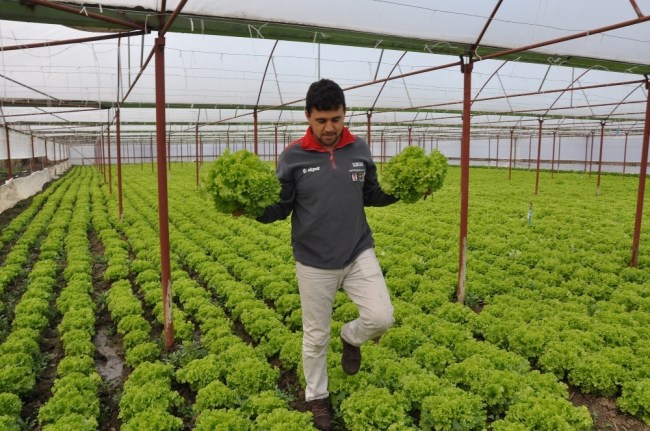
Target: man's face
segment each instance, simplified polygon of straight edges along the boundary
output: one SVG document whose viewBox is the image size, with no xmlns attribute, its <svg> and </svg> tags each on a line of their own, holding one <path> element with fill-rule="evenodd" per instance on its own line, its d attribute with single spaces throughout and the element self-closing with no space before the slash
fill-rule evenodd
<svg viewBox="0 0 650 431">
<path fill-rule="evenodd" d="M 337 110 L 325 110 L 321 111 L 313 107 L 311 112 L 306 112 L 306 118 L 314 136 L 324 148 L 331 149 L 339 142 L 344 125 L 345 111 L 341 105 Z"/>
</svg>

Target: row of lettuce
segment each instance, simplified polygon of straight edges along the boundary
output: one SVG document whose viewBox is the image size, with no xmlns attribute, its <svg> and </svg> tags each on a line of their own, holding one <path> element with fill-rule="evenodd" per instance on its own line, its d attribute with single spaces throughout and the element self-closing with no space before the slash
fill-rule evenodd
<svg viewBox="0 0 650 431">
<path fill-rule="evenodd" d="M 468 278 L 470 298 L 485 305 L 480 315 L 450 301 L 457 278 L 456 195 L 449 183 L 429 201 L 369 210 L 369 218 L 377 240 L 377 251 L 394 298 L 396 325 L 381 341 L 364 346 L 362 371 L 353 378 L 342 373 L 339 362 L 341 346 L 337 334 L 344 322 L 357 316 L 355 308 L 341 292 L 336 298 L 329 368 L 332 400 L 338 418 L 348 430 L 482 430 L 591 430 L 592 421 L 587 409 L 572 406 L 565 381 L 587 392 L 617 397 L 621 409 L 649 421 L 647 293 L 641 288 L 648 279 L 647 270 L 628 270 L 616 256 L 616 264 L 590 257 L 586 250 L 593 238 L 572 238 L 570 260 L 563 256 L 568 226 L 553 237 L 548 225 L 567 213 L 552 207 L 553 197 L 547 195 L 534 204 L 540 219 L 528 224 L 525 213 L 531 205 L 516 202 L 525 192 L 511 185 L 498 189 L 509 196 L 490 217 L 477 217 L 470 239 Z M 122 429 L 179 430 L 188 425 L 200 430 L 309 430 L 311 417 L 289 407 L 294 394 L 278 389 L 287 373 L 302 378 L 300 305 L 291 255 L 288 224 L 261 225 L 249 219 L 220 216 L 196 189 L 192 169 L 175 166 L 170 175 L 170 226 L 174 330 L 177 343 L 189 353 L 171 362 L 151 330 L 163 324 L 155 176 L 132 167 L 125 168 L 125 211 L 123 221 L 117 218 L 117 203 L 91 168 L 76 168 L 47 192 L 30 216 L 12 221 L 15 239 L 0 270 L 14 264 L 12 253 L 52 202 L 59 216 L 57 190 L 73 189 L 68 215 L 70 233 L 56 251 L 55 260 L 65 253 L 64 286 L 56 302 L 61 321 L 58 330 L 66 356 L 59 364 L 51 398 L 39 411 L 38 420 L 48 431 L 62 429 L 96 430 L 101 419 L 97 394 L 101 380 L 94 367 L 92 339 L 96 309 L 92 302 L 91 256 L 85 235 L 90 228 L 99 234 L 107 264 L 104 278 L 111 283 L 106 303 L 122 343 L 130 373 L 121 391 L 119 406 Z M 24 342 L 26 327 L 21 322 L 21 302 L 31 299 L 29 287 L 16 308 L 11 331 L 1 346 L 0 379 L 0 417 L 7 429 L 19 429 L 21 402 L 33 389 L 39 369 L 39 337 L 52 320 L 51 311 L 29 330 L 33 343 Z M 473 200 L 480 209 L 483 192 L 487 211 L 499 197 L 490 196 L 496 173 L 479 170 L 481 188 Z M 26 248 L 41 247 L 31 274 L 47 264 L 48 241 L 36 238 Z M 50 262 L 52 284 L 45 302 L 54 299 L 59 261 Z M 576 220 L 593 204 L 604 212 L 610 205 L 594 204 L 583 195 Z M 557 271 L 553 264 L 565 265 L 563 282 L 547 283 Z M 588 235 L 610 232 L 595 222 Z M 191 395 L 182 396 L 172 387 L 185 384 Z M 560 186 L 572 191 L 572 182 L 586 179 L 567 178 Z M 620 247 L 621 239 L 607 237 L 608 245 Z M 577 291 L 570 288 L 577 284 L 590 287 Z M 608 291 L 599 285 L 609 277 Z M 53 228 L 46 220 L 42 231 Z M 481 240 L 483 232 L 493 240 Z"/>
<path fill-rule="evenodd" d="M 638 269 L 628 266 L 638 178 L 604 177 L 601 196 L 594 194 L 595 176 L 568 173 L 544 179 L 539 197 L 531 195 L 534 173 L 516 172 L 510 182 L 504 172 L 477 169 L 473 171 L 467 267 L 467 304 L 482 307 L 480 314 L 469 316 L 466 323 L 476 337 L 526 358 L 533 368 L 549 373 L 585 393 L 615 397 L 621 410 L 650 422 L 650 289 L 650 259 L 647 253 L 641 253 Z M 451 293 L 456 285 L 458 239 L 454 212 L 457 202 L 453 189 L 436 195 L 435 204 L 371 213 L 371 219 L 389 282 L 405 298 L 419 303 L 423 285 L 427 290 L 429 283 L 444 284 Z M 650 238 L 645 232 L 640 244 L 647 244 Z M 427 237 L 426 247 L 416 239 Z M 646 215 L 643 225 L 648 226 L 650 218 Z M 394 265 L 394 261 L 403 261 L 404 265 Z"/>
<path fill-rule="evenodd" d="M 431 280 L 420 284 L 416 300 L 394 291 L 397 325 L 377 344 L 364 345 L 364 364 L 361 372 L 355 377 L 344 376 L 339 364 L 341 346 L 336 335 L 343 323 L 356 316 L 355 308 L 341 292 L 335 303 L 330 371 L 331 392 L 336 411 L 347 429 L 481 429 L 488 425 L 493 429 L 559 429 L 591 429 L 591 419 L 586 409 L 573 407 L 569 401 L 566 386 L 558 382 L 554 375 L 532 371 L 525 358 L 499 349 L 490 344 L 476 341 L 466 322 L 474 315 L 469 309 L 449 302 L 449 288 Z M 198 196 L 190 177 L 176 171 L 170 186 L 170 217 L 174 232 L 178 229 L 178 244 L 172 235 L 172 248 L 178 250 L 188 266 L 200 268 L 203 252 L 210 259 L 209 268 L 226 267 L 216 278 L 205 279 L 197 272 L 204 284 L 224 287 L 220 296 L 233 317 L 239 320 L 258 346 L 273 358 L 278 344 L 281 363 L 301 376 L 300 355 L 295 354 L 293 363 L 289 352 L 299 352 L 299 301 L 292 264 L 287 224 L 260 225 L 249 219 L 235 219 L 216 215 L 206 200 Z M 128 180 L 140 201 L 155 209 L 153 188 L 149 178 L 135 175 Z M 246 308 L 258 317 L 259 322 L 250 322 Z M 530 411 L 531 404 L 545 406 L 543 415 L 538 409 Z M 294 336 L 281 344 L 287 328 Z M 403 272 L 396 262 L 394 274 Z M 474 375 L 469 370 L 482 370 Z M 494 396 L 500 391 L 505 393 L 499 397 Z M 257 333 L 267 334 L 258 339 Z"/>
</svg>

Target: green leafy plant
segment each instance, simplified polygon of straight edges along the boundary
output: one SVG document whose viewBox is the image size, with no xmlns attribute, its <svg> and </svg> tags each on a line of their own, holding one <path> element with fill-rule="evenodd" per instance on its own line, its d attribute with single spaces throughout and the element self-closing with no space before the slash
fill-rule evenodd
<svg viewBox="0 0 650 431">
<path fill-rule="evenodd" d="M 212 431 L 216 430 L 231 431 L 251 431 L 253 428 L 253 422 L 249 419 L 245 417 L 237 410 L 204 410 L 199 416 L 196 422 L 195 431 Z"/>
<path fill-rule="evenodd" d="M 369 386 L 365 389 L 356 392 L 351 395 L 341 403 L 341 409 L 347 429 L 351 431 L 382 430 L 387 430 L 392 426 L 397 424 L 410 425 L 410 417 L 406 414 L 404 401 L 400 395 L 396 394 L 391 394 L 388 389 Z"/>
<path fill-rule="evenodd" d="M 437 150 L 432 151 L 428 157 L 422 148 L 415 146 L 408 146 L 386 164 L 381 178 L 382 188 L 388 193 L 400 198 L 403 202 L 414 203 L 427 194 L 437 191 L 442 187 L 447 171 L 448 164 L 445 156 Z"/>
<path fill-rule="evenodd" d="M 260 216 L 266 207 L 275 203 L 279 200 L 280 184 L 272 169 L 261 161 L 256 155 L 246 150 L 240 150 L 232 153 L 227 149 L 213 164 L 204 181 L 204 187 L 212 198 L 218 211 L 229 214 L 236 210 L 241 210 L 251 217 Z"/>
<path fill-rule="evenodd" d="M 420 425 L 423 430 L 430 431 L 482 430 L 485 426 L 486 420 L 486 416 L 483 403 L 480 397 L 466 392 L 458 388 L 452 386 L 448 386 L 441 389 L 437 394 L 426 397 L 422 402 L 422 407 Z"/>
<path fill-rule="evenodd" d="M 641 417 L 646 424 L 650 425 L 650 379 L 641 379 L 643 380 L 629 382 L 623 385 L 622 395 L 618 400 L 618 404 L 621 410 L 637 416 Z"/>
</svg>

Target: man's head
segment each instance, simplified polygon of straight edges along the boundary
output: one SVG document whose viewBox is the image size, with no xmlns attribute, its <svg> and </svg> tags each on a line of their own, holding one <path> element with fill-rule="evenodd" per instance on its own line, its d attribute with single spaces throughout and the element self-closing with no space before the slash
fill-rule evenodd
<svg viewBox="0 0 650 431">
<path fill-rule="evenodd" d="M 306 103 L 305 110 L 308 116 L 314 108 L 322 111 L 337 110 L 340 106 L 345 113 L 346 107 L 344 93 L 338 84 L 328 79 L 322 79 L 312 83 L 309 88 L 306 97 Z"/>
<path fill-rule="evenodd" d="M 345 113 L 346 106 L 344 94 L 341 88 L 333 81 L 326 79 L 322 79 L 311 84 L 307 92 L 306 101 L 305 114 L 314 136 L 325 148 L 332 148 L 339 142 L 344 125 Z"/>
</svg>

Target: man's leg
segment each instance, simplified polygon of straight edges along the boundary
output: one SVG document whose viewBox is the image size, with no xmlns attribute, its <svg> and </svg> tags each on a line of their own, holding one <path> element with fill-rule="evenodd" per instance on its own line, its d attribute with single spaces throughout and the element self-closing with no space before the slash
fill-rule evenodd
<svg viewBox="0 0 650 431">
<path fill-rule="evenodd" d="M 332 307 L 342 274 L 342 270 L 327 270 L 315 268 L 296 263 L 296 270 L 299 287 L 302 311 L 303 333 L 303 369 L 306 381 L 305 398 L 307 402 L 328 397 L 327 356 L 327 350 L 330 338 Z"/>
<path fill-rule="evenodd" d="M 359 318 L 345 324 L 341 331 L 341 338 L 350 345 L 358 347 L 367 341 L 381 335 L 389 329 L 394 321 L 393 312 L 394 310 L 390 300 L 390 296 L 378 261 L 373 249 L 368 249 L 360 254 L 352 264 L 345 268 L 344 280 L 342 286 L 345 291 L 358 308 L 359 312 Z"/>
</svg>

